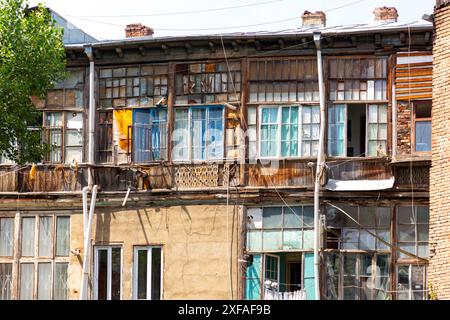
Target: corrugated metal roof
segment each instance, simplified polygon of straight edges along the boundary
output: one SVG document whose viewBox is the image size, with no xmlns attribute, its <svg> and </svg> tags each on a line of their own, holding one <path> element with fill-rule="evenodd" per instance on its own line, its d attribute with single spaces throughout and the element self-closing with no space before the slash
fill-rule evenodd
<svg viewBox="0 0 450 320">
<path fill-rule="evenodd" d="M 293 36 L 311 36 L 316 31 L 320 31 L 324 36 L 331 35 L 387 33 L 396 31 L 433 30 L 433 24 L 424 20 L 419 21 L 403 22 L 376 22 L 368 24 L 361 24 L 345 25 L 319 28 L 315 27 L 304 27 L 274 31 L 241 32 L 225 33 L 214 33 L 179 36 L 163 36 L 165 37 L 150 36 L 127 38 L 112 40 L 106 40 L 93 43 L 93 47 L 99 47 L 113 45 L 122 45 L 146 42 L 161 42 L 166 41 L 171 42 L 176 41 L 203 40 L 217 39 L 221 37 L 225 39 L 235 39 L 272 37 Z M 70 46 L 65 46 L 69 48 Z"/>
</svg>

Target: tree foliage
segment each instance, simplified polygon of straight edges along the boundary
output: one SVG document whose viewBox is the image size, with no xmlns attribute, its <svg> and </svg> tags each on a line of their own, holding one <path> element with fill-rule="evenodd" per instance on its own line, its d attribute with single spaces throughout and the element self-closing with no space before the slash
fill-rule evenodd
<svg viewBox="0 0 450 320">
<path fill-rule="evenodd" d="M 28 162 L 39 162 L 50 147 L 41 143 L 41 132 L 34 130 L 29 130 L 29 126 L 41 126 L 40 120 L 41 112 L 35 108 L 31 100 L 32 96 L 44 98 L 48 89 L 52 88 L 55 83 L 63 79 L 66 74 L 65 70 L 66 58 L 64 46 L 62 39 L 64 29 L 57 27 L 49 11 L 41 4 L 29 11 L 26 0 L 0 0 L 0 153 L 20 164 Z"/>
</svg>

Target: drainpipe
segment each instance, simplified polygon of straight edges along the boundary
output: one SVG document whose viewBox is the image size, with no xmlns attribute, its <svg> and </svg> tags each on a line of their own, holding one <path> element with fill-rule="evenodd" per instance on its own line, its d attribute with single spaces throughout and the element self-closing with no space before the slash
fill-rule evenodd
<svg viewBox="0 0 450 320">
<path fill-rule="evenodd" d="M 89 47 L 85 47 L 85 53 L 89 60 L 90 65 L 89 76 L 89 112 L 88 119 L 89 123 L 88 146 L 88 162 L 89 166 L 88 175 L 88 185 L 92 190 L 93 184 L 93 176 L 92 167 L 95 163 L 94 158 L 95 129 L 95 98 L 94 96 L 95 92 L 94 88 L 95 84 L 95 79 L 94 75 L 95 69 L 93 51 L 91 46 L 87 46 Z"/>
<path fill-rule="evenodd" d="M 319 143 L 317 159 L 317 163 L 314 192 L 314 268 L 315 290 L 315 300 L 320 300 L 319 261 L 320 233 L 321 235 L 320 224 L 320 213 L 319 208 L 320 204 L 319 200 L 320 182 L 324 165 L 324 150 L 325 128 L 325 96 L 323 74 L 322 56 L 321 47 L 321 32 L 314 32 L 314 40 L 317 50 L 318 79 L 319 83 L 320 105 L 320 124 Z"/>
<path fill-rule="evenodd" d="M 94 185 L 92 190 L 91 201 L 87 226 L 85 224 L 84 243 L 83 264 L 81 284 L 80 293 L 80 300 L 87 300 L 88 283 L 89 273 L 89 268 L 90 246 L 90 242 L 91 238 L 90 237 L 91 233 L 92 223 L 94 212 L 98 186 Z M 87 198 L 86 200 L 86 207 L 87 205 Z"/>
</svg>

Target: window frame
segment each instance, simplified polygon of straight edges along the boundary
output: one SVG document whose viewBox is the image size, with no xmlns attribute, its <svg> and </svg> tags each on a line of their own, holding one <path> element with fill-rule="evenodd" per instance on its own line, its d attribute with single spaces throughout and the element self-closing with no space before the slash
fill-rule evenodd
<svg viewBox="0 0 450 320">
<path fill-rule="evenodd" d="M 423 300 L 428 300 L 428 290 L 427 286 L 428 280 L 428 265 L 424 264 L 397 264 L 395 267 L 395 300 L 404 300 L 398 298 L 399 293 L 403 293 L 408 292 L 408 300 L 414 300 L 414 294 L 418 292 L 422 293 Z M 423 268 L 423 278 L 422 283 L 425 290 L 414 290 L 412 287 L 412 268 L 417 267 Z M 403 267 L 408 266 L 408 290 L 398 290 L 399 282 L 399 268 Z"/>
<path fill-rule="evenodd" d="M 313 205 L 309 204 L 302 204 L 300 205 L 295 205 L 289 206 L 283 205 L 255 206 L 246 207 L 246 216 L 248 219 L 249 210 L 259 210 L 261 213 L 261 227 L 252 227 L 247 224 L 246 229 L 246 240 L 245 247 L 247 252 L 267 254 L 281 252 L 306 252 L 311 251 L 311 248 L 305 248 L 304 243 L 304 231 L 314 231 L 314 225 L 305 225 L 304 220 L 304 213 L 305 207 L 313 208 Z M 264 249 L 264 231 L 277 231 L 281 233 L 281 246 L 283 246 L 284 241 L 284 230 L 298 231 L 302 232 L 300 248 L 288 249 Z M 264 208 L 281 208 L 281 218 L 280 227 L 264 227 Z M 301 208 L 301 226 L 297 227 L 289 227 L 284 226 L 284 214 L 285 210 L 290 210 L 295 207 Z M 251 242 L 249 234 L 259 232 L 261 239 L 261 247 L 258 249 L 252 249 L 250 243 Z"/>
<path fill-rule="evenodd" d="M 107 267 L 108 271 L 107 276 L 107 300 L 111 300 L 112 272 L 112 248 L 119 248 L 121 257 L 120 266 L 120 296 L 119 300 L 123 300 L 123 249 L 122 245 L 95 245 L 94 248 L 94 274 L 93 281 L 94 279 L 93 288 L 93 296 L 94 300 L 98 300 L 98 281 L 99 263 L 99 259 L 98 255 L 100 250 L 107 250 Z"/>
<path fill-rule="evenodd" d="M 59 132 L 61 138 L 60 145 L 56 148 L 60 153 L 60 157 L 57 161 L 53 159 L 55 150 L 51 150 L 45 157 L 43 161 L 44 163 L 57 164 L 69 164 L 73 162 L 67 162 L 66 155 L 66 149 L 75 148 L 79 148 L 81 151 L 81 159 L 80 163 L 84 163 L 85 159 L 85 154 L 84 150 L 85 142 L 84 132 L 86 118 L 83 110 L 74 111 L 60 110 L 44 110 L 43 113 L 43 121 L 42 125 L 43 129 L 43 142 L 48 144 L 53 145 L 46 140 L 53 138 L 52 132 Z M 68 114 L 74 114 L 81 115 L 81 122 L 82 126 L 81 129 L 69 128 L 67 127 L 68 123 Z M 67 141 L 69 132 L 73 132 L 76 131 L 81 133 L 82 143 L 79 145 L 68 145 Z M 47 126 L 46 122 L 46 116 L 49 114 L 61 114 L 61 126 Z"/>
<path fill-rule="evenodd" d="M 389 118 L 389 105 L 382 102 L 373 102 L 368 103 L 364 101 L 360 103 L 354 102 L 350 103 L 342 102 L 329 104 L 327 109 L 326 116 L 327 119 L 326 124 L 327 128 L 326 133 L 326 153 L 328 157 L 335 159 L 343 158 L 364 159 L 369 159 L 384 158 L 389 156 L 390 145 Z M 356 105 L 364 105 L 366 118 L 365 121 L 365 145 L 364 156 L 359 155 L 357 156 L 348 156 L 348 119 L 349 121 L 348 112 L 348 108 L 352 106 L 356 107 Z M 330 124 L 335 124 L 330 122 L 330 116 L 331 108 L 336 108 L 342 105 L 345 109 L 344 120 L 343 144 L 344 154 L 332 155 L 330 153 L 330 146 L 331 140 L 339 140 L 335 138 L 331 139 Z M 385 151 L 386 155 L 380 155 L 372 156 L 368 155 L 370 141 L 386 141 L 386 149 Z M 379 135 L 378 129 L 380 125 L 386 125 L 386 140 L 376 139 L 378 140 L 369 139 L 369 124 L 377 124 L 377 139 Z M 377 123 L 369 123 L 369 108 L 372 106 L 377 106 Z M 380 113 L 380 107 L 386 107 L 386 123 L 378 121 Z"/>
<path fill-rule="evenodd" d="M 430 100 L 422 100 L 420 101 L 415 101 L 411 104 L 412 110 L 412 129 L 411 127 L 412 135 L 412 148 L 414 153 L 421 155 L 429 155 L 432 153 L 432 139 L 431 141 L 430 146 L 430 150 L 426 151 L 417 151 L 416 141 L 417 133 L 416 126 L 417 122 L 429 122 L 432 127 L 432 101 Z M 417 103 L 429 103 L 430 113 L 430 117 L 426 118 L 416 118 Z M 432 138 L 432 132 L 430 132 L 430 134 L 431 140 Z M 430 131 L 432 131 L 432 129 L 430 126 Z"/>
<path fill-rule="evenodd" d="M 160 295 L 159 300 L 163 300 L 163 292 L 164 284 L 163 286 L 164 264 L 164 249 L 162 245 L 156 245 L 144 246 L 138 245 L 133 247 L 133 258 L 132 293 L 132 300 L 151 300 L 152 294 L 152 257 L 153 249 L 157 248 L 161 250 L 160 273 Z M 147 251 L 147 280 L 146 278 L 147 286 L 146 299 L 138 299 L 138 262 L 138 251 Z"/>
<path fill-rule="evenodd" d="M 173 114 L 174 114 L 174 123 L 173 130 L 171 134 L 171 140 L 172 144 L 171 153 L 171 158 L 174 163 L 193 163 L 216 162 L 222 162 L 226 157 L 225 150 L 226 152 L 226 133 L 225 106 L 220 104 L 216 105 L 198 105 L 182 107 L 175 107 Z M 196 109 L 205 109 L 206 114 L 205 115 L 206 128 L 205 131 L 205 159 L 193 159 L 193 141 L 194 137 L 192 133 L 193 127 L 193 121 L 192 112 Z M 222 139 L 221 143 L 222 149 L 222 153 L 221 157 L 214 158 L 210 158 L 208 150 L 210 145 L 209 140 L 210 135 L 209 134 L 210 130 L 209 128 L 210 118 L 209 116 L 211 108 L 221 108 L 222 115 L 221 119 L 222 131 Z M 189 134 L 188 141 L 188 157 L 183 159 L 177 159 L 174 155 L 174 150 L 179 148 L 176 140 L 173 139 L 177 136 L 174 134 L 175 130 L 175 125 L 177 121 L 175 117 L 176 113 L 176 110 L 188 110 L 188 126 L 187 130 Z"/>
<path fill-rule="evenodd" d="M 317 139 L 309 138 L 303 138 L 303 125 L 307 125 L 311 126 L 311 131 L 313 125 L 317 125 L 320 132 L 320 110 L 318 105 L 314 104 L 305 104 L 293 104 L 271 105 L 260 105 L 256 107 L 257 117 L 257 123 L 250 126 L 257 129 L 256 136 L 256 157 L 261 160 L 284 159 L 294 160 L 297 159 L 305 159 L 316 158 L 318 154 L 314 154 L 312 146 L 314 141 L 316 141 L 318 149 L 319 137 Z M 276 135 L 277 153 L 275 156 L 261 156 L 262 145 L 261 134 L 262 130 L 261 129 L 263 125 L 274 125 L 273 123 L 263 124 L 262 115 L 264 109 L 272 109 L 277 108 L 277 137 Z M 297 120 L 297 154 L 295 155 L 282 156 L 282 145 L 283 141 L 291 142 L 294 140 L 282 140 L 282 129 L 283 125 L 293 126 L 292 121 L 288 124 L 283 124 L 282 117 L 282 112 L 285 107 L 290 109 L 293 107 L 297 107 L 298 111 Z M 303 123 L 303 108 L 311 108 L 311 121 L 307 123 Z M 303 155 L 303 142 L 307 142 L 311 143 L 310 155 Z M 313 108 L 317 108 L 319 112 L 319 122 L 313 122 Z M 250 149 L 249 151 L 249 157 L 253 159 L 253 155 L 250 155 Z M 263 140 L 266 141 L 273 141 L 271 140 Z"/>
<path fill-rule="evenodd" d="M 39 265 L 43 263 L 51 263 L 51 269 L 50 299 L 54 300 L 54 293 L 56 274 L 56 264 L 67 264 L 67 282 L 69 278 L 68 271 L 70 260 L 70 245 L 71 237 L 70 230 L 72 222 L 70 213 L 56 213 L 47 212 L 40 214 L 21 214 L 20 217 L 18 229 L 19 230 L 17 260 L 15 257 L 12 261 L 18 264 L 17 275 L 17 298 L 20 298 L 21 294 L 21 272 L 23 264 L 33 264 L 33 285 L 32 300 L 38 300 L 39 276 Z M 68 232 L 69 240 L 68 256 L 59 256 L 56 254 L 57 232 L 57 219 L 60 217 L 69 218 Z M 51 236 L 50 236 L 52 256 L 39 256 L 40 224 L 41 218 L 48 218 L 48 217 L 52 218 Z M 34 218 L 34 252 L 33 256 L 22 256 L 22 243 L 23 239 L 22 228 L 22 223 L 24 218 Z M 69 299 L 69 287 L 67 284 L 67 292 L 66 298 Z"/>
</svg>

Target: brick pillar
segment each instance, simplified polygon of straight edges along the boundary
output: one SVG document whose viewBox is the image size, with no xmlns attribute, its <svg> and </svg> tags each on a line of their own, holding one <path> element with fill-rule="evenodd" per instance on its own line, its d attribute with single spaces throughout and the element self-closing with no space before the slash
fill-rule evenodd
<svg viewBox="0 0 450 320">
<path fill-rule="evenodd" d="M 450 1 L 438 0 L 435 10 L 435 20 L 436 26 L 433 53 L 434 57 L 433 74 L 432 140 L 432 166 L 430 172 L 430 261 L 428 273 L 428 279 L 439 299 L 450 299 L 450 89 Z"/>
</svg>

